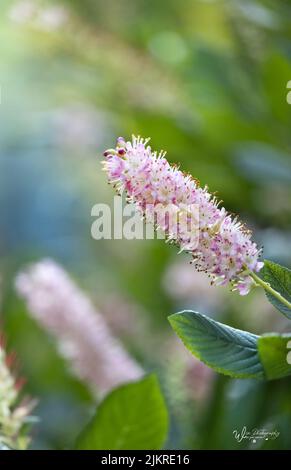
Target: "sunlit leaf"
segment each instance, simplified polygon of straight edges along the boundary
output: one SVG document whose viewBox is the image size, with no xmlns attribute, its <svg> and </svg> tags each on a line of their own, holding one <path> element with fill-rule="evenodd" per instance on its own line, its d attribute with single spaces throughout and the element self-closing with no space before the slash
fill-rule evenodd
<svg viewBox="0 0 291 470">
<path fill-rule="evenodd" d="M 274 379 L 281 378 L 286 376 L 291 375 L 291 357 L 288 362 L 288 354 L 291 349 L 291 334 L 280 335 L 276 334 L 270 334 L 261 336 L 258 340 L 258 345 L 259 355 L 265 371 L 266 377 L 269 379 Z"/>
<path fill-rule="evenodd" d="M 287 268 L 275 263 L 268 260 L 264 260 L 264 266 L 260 274 L 264 281 L 270 284 L 272 288 L 283 296 L 287 301 L 291 303 L 291 271 Z M 281 312 L 291 320 L 291 309 L 267 291 L 265 291 L 267 297 L 272 304 Z"/>
</svg>

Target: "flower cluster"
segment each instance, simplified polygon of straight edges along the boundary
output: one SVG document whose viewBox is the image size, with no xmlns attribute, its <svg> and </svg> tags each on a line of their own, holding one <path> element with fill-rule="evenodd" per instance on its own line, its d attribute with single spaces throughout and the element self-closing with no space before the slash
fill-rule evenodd
<svg viewBox="0 0 291 470">
<path fill-rule="evenodd" d="M 73 282 L 60 265 L 48 259 L 38 262 L 19 274 L 16 279 L 16 291 L 26 300 L 30 314 L 43 327 L 56 338 L 60 354 L 69 362 L 74 373 L 88 384 L 96 394 L 104 394 L 122 383 L 137 380 L 145 373 L 135 360 L 130 356 L 119 342 L 111 333 L 103 316 L 96 310 L 88 297 Z"/>
<path fill-rule="evenodd" d="M 119 193 L 125 191 L 130 201 L 135 203 L 139 212 L 148 220 L 156 222 L 156 225 L 166 233 L 168 238 L 178 244 L 180 249 L 192 253 L 193 262 L 197 270 L 206 272 L 212 279 L 212 283 L 219 285 L 225 285 L 230 284 L 233 289 L 237 289 L 241 295 L 247 294 L 254 282 L 247 272 L 252 271 L 258 272 L 264 264 L 259 261 L 260 251 L 257 246 L 251 239 L 251 233 L 225 210 L 214 196 L 205 188 L 200 187 L 198 182 L 190 175 L 183 173 L 177 166 L 169 164 L 165 157 L 165 153 L 153 152 L 147 140 L 133 137 L 132 142 L 126 142 L 121 136 L 117 141 L 116 148 L 105 151 L 104 168 L 108 176 L 109 182 L 114 185 Z M 171 214 L 178 214 L 178 228 L 175 232 L 169 229 L 168 219 L 163 215 L 165 206 L 170 207 Z M 189 233 L 189 222 L 192 218 L 199 227 L 199 233 L 198 240 Z"/>
<path fill-rule="evenodd" d="M 16 380 L 13 376 L 7 364 L 11 362 L 4 349 L 3 340 L 1 340 L 0 351 L 0 448 L 5 448 L 21 450 L 26 449 L 29 443 L 29 439 L 25 427 L 26 423 L 30 420 L 29 415 L 34 405 L 32 401 L 25 400 L 19 401 L 21 382 Z"/>
</svg>

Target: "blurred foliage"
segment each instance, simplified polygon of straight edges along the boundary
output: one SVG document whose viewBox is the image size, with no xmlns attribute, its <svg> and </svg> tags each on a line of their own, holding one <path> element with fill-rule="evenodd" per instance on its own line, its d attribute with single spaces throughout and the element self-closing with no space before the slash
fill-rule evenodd
<svg viewBox="0 0 291 470">
<path fill-rule="evenodd" d="M 290 379 L 267 384 L 217 377 L 212 381 L 210 393 L 199 399 L 187 391 L 184 382 L 165 379 L 174 368 L 175 356 L 167 357 L 166 345 L 176 340 L 165 317 L 180 308 L 183 300 L 174 298 L 165 287 L 165 275 L 176 260 L 175 249 L 159 241 L 91 240 L 91 207 L 97 202 L 112 203 L 113 192 L 107 187 L 100 163 L 103 149 L 112 146 L 115 136 L 137 134 L 151 137 L 153 148 L 166 148 L 170 160 L 179 163 L 219 196 L 229 210 L 237 213 L 253 228 L 255 239 L 265 247 L 264 256 L 291 266 L 290 180 L 291 176 L 290 143 L 291 109 L 286 101 L 287 83 L 291 78 L 291 4 L 286 0 L 246 0 L 186 0 L 179 2 L 172 0 L 123 0 L 119 2 L 111 0 L 34 0 L 32 13 L 18 6 L 29 2 L 3 0 L 0 33 L 1 65 L 0 208 L 0 270 L 2 279 L 4 328 L 10 346 L 17 352 L 22 372 L 27 378 L 27 392 L 39 398 L 39 421 L 31 447 L 60 448 L 69 446 L 94 408 L 94 401 L 85 386 L 74 379 L 58 356 L 53 343 L 32 321 L 13 291 L 13 280 L 16 273 L 26 262 L 50 256 L 62 263 L 101 309 L 115 295 L 120 305 L 129 301 L 143 311 L 135 320 L 141 325 L 138 340 L 129 337 L 123 339 L 147 370 L 155 369 L 164 380 L 163 388 L 170 408 L 171 430 L 167 448 L 256 448 L 263 443 L 235 442 L 233 430 L 248 427 L 279 429 L 280 438 L 264 444 L 265 448 L 291 449 L 290 427 L 291 423 Z M 254 292 L 244 299 L 225 291 L 223 306 L 210 312 L 206 310 L 208 304 L 196 290 L 189 301 L 193 309 L 198 301 L 201 312 L 214 314 L 232 326 L 262 333 L 272 329 L 288 332 L 288 325 L 268 306 L 261 294 Z M 220 288 L 212 288 L 208 296 L 219 296 Z M 195 390 L 199 383 L 197 376 L 190 386 Z"/>
</svg>

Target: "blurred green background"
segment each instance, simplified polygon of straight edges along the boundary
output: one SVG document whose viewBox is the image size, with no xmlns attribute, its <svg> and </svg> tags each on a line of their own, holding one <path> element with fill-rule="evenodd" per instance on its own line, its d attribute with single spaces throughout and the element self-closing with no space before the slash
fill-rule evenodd
<svg viewBox="0 0 291 470">
<path fill-rule="evenodd" d="M 187 256 L 177 254 L 176 249 L 158 240 L 93 240 L 90 233 L 92 221 L 91 207 L 98 202 L 113 204 L 113 190 L 108 186 L 100 165 L 103 149 L 113 146 L 118 135 L 130 138 L 131 134 L 151 137 L 152 148 L 167 150 L 169 160 L 176 162 L 217 193 L 227 209 L 238 214 L 253 229 L 255 241 L 264 246 L 264 257 L 291 266 L 291 158 L 291 107 L 287 102 L 287 83 L 291 78 L 291 4 L 286 0 L 243 1 L 228 0 L 120 0 L 14 1 L 2 0 L 0 36 L 1 63 L 0 202 L 0 262 L 3 329 L 10 348 L 16 351 L 22 374 L 27 378 L 26 392 L 40 400 L 35 413 L 41 418 L 33 431 L 32 448 L 61 448 L 69 446 L 95 404 L 85 385 L 74 378 L 49 337 L 31 319 L 24 304 L 15 294 L 13 287 L 15 275 L 30 262 L 51 256 L 70 273 L 104 315 L 113 332 L 146 370 L 158 372 L 171 417 L 171 429 L 166 448 L 217 449 L 266 448 L 291 449 L 291 379 L 269 383 L 233 380 L 213 374 L 184 352 L 167 321 L 167 315 L 189 306 L 231 325 L 257 333 L 290 331 L 290 327 L 266 301 L 262 292 L 253 292 L 243 299 L 223 288 L 208 287 L 208 282 L 189 268 Z M 279 439 L 268 442 L 236 442 L 232 432 L 243 427 L 280 431 Z"/>
</svg>

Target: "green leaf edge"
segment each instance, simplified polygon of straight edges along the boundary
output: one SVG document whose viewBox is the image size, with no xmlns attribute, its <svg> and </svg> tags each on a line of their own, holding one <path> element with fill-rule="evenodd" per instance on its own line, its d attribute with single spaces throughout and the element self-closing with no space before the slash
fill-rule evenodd
<svg viewBox="0 0 291 470">
<path fill-rule="evenodd" d="M 97 406 L 96 410 L 93 416 L 89 421 L 84 427 L 77 437 L 75 442 L 74 449 L 77 450 L 83 450 L 81 442 L 85 434 L 91 426 L 93 426 L 94 421 L 97 417 L 104 402 L 118 391 L 121 389 L 124 389 L 133 384 L 140 383 L 146 381 L 152 381 L 160 388 L 160 383 L 155 373 L 149 373 L 151 374 L 146 374 L 139 380 L 132 382 L 127 382 L 116 387 L 109 392 Z M 166 441 L 169 430 L 169 415 L 166 404 L 165 399 L 161 390 L 161 398 L 163 402 L 163 406 L 165 414 L 164 416 L 165 420 L 165 436 L 163 442 L 159 448 L 150 450 L 158 450 L 163 447 L 163 445 Z"/>
<path fill-rule="evenodd" d="M 184 341 L 184 338 L 180 335 L 175 321 L 178 316 L 186 313 L 190 313 L 203 318 L 212 323 L 213 322 L 225 328 L 230 328 L 234 330 L 240 331 L 244 333 L 248 333 L 242 330 L 239 330 L 219 322 L 205 315 L 198 312 L 187 310 L 183 310 L 183 311 L 172 314 L 168 317 L 169 322 L 177 335 L 181 340 L 186 348 L 197 358 L 202 362 L 212 369 L 221 374 L 226 375 L 233 378 L 240 379 L 246 379 L 250 378 L 259 380 L 266 379 L 266 376 L 264 368 L 259 356 L 259 351 L 258 353 L 258 357 L 262 366 L 262 374 L 253 374 L 235 373 L 223 368 L 213 364 L 201 357 L 201 355 Z M 249 333 L 250 334 L 258 340 L 259 336 Z"/>
<path fill-rule="evenodd" d="M 270 280 L 268 269 L 272 274 L 272 271 L 274 267 L 278 267 L 286 271 L 291 274 L 291 270 L 288 268 L 272 261 L 267 259 L 264 259 L 264 266 L 261 271 L 260 274 L 262 279 L 273 287 L 270 281 Z M 267 299 L 273 306 L 275 308 L 287 318 L 291 321 L 291 309 L 289 314 L 289 312 L 288 308 L 281 303 L 281 308 L 277 305 L 280 304 L 279 300 L 274 297 L 271 293 L 265 290 L 265 294 Z M 283 286 L 282 290 L 278 291 L 283 295 L 284 295 L 285 287 Z M 287 293 L 289 297 L 289 293 L 287 292 Z"/>
<path fill-rule="evenodd" d="M 281 333 L 283 334 L 275 333 L 267 333 L 260 336 L 259 335 L 258 342 L 258 351 L 260 359 L 261 362 L 265 371 L 266 378 L 268 381 L 275 380 L 287 377 L 291 375 L 291 364 L 290 367 L 290 371 L 287 373 L 282 374 L 284 375 L 277 375 L 273 370 L 270 374 L 268 370 L 264 365 L 265 361 L 266 360 L 262 358 L 262 354 L 261 347 L 264 340 L 273 339 L 271 338 L 287 340 L 286 341 L 287 344 L 291 339 L 291 333 Z M 288 353 L 291 349 L 288 349 L 286 344 L 286 352 L 285 350 L 286 358 L 286 364 L 288 364 L 287 361 L 287 355 Z M 285 365 L 286 369 L 289 366 Z"/>
</svg>

